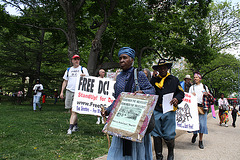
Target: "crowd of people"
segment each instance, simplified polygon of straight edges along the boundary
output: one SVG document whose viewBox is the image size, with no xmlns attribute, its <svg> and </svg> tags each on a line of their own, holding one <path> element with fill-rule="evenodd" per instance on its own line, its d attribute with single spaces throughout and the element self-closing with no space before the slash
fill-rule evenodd
<svg viewBox="0 0 240 160">
<path fill-rule="evenodd" d="M 111 160 L 113 159 L 118 160 L 118 159 L 149 160 L 153 159 L 152 150 L 152 146 L 151 135 L 153 138 L 154 148 L 157 160 L 163 160 L 163 142 L 167 144 L 168 153 L 167 160 L 174 160 L 174 151 L 176 131 L 176 121 L 175 119 L 177 107 L 182 101 L 186 92 L 191 94 L 197 97 L 197 102 L 199 118 L 199 130 L 192 132 L 191 142 L 195 144 L 197 137 L 199 137 L 199 141 L 198 145 L 200 149 L 204 149 L 203 138 L 203 134 L 208 134 L 207 121 L 208 107 L 214 103 L 214 99 L 207 86 L 201 82 L 202 76 L 199 72 L 195 72 L 193 82 L 190 75 L 185 76 L 184 81 L 180 82 L 178 78 L 172 75 L 169 71 L 173 64 L 161 58 L 156 65 L 151 67 L 154 71 L 152 75 L 149 69 L 146 68 L 142 71 L 138 71 L 138 81 L 140 89 L 136 90 L 134 78 L 134 67 L 133 67 L 135 56 L 135 52 L 132 48 L 124 47 L 118 51 L 119 62 L 121 70 L 115 78 L 116 82 L 114 88 L 115 93 L 114 97 L 116 98 L 123 92 L 127 92 L 149 94 L 154 94 L 159 96 L 153 114 L 155 122 L 155 126 L 151 132 L 145 134 L 142 143 L 138 142 L 134 142 L 126 139 L 113 136 L 111 145 L 108 152 L 108 159 Z M 66 134 L 70 135 L 74 132 L 78 131 L 77 117 L 77 113 L 72 110 L 72 104 L 74 96 L 76 82 L 78 76 L 89 76 L 88 70 L 80 65 L 80 56 L 75 54 L 72 58 L 72 62 L 73 66 L 67 69 L 64 74 L 62 86 L 60 94 L 60 98 L 65 100 L 65 109 L 70 110 L 70 120 L 69 127 Z M 227 126 L 228 119 L 228 112 L 230 111 L 230 107 L 226 98 L 224 98 L 224 94 L 221 94 L 221 98 L 218 100 L 219 112 L 220 126 Z M 39 100 L 43 90 L 43 86 L 38 79 L 33 89 L 35 94 L 33 98 L 33 110 L 36 111 L 36 106 L 37 104 L 41 111 L 41 107 Z M 170 93 L 174 93 L 169 103 L 174 106 L 172 110 L 163 114 L 163 96 Z M 105 123 L 103 118 L 109 115 L 115 103 L 115 100 L 111 105 L 101 112 L 102 117 L 98 116 L 96 124 Z M 232 113 L 233 121 L 232 126 L 236 128 L 236 118 L 239 114 L 235 103 L 233 106 Z M 99 69 L 99 78 L 105 78 L 105 69 Z M 54 104 L 56 104 L 58 95 L 56 90 L 55 94 L 55 100 Z"/>
</svg>

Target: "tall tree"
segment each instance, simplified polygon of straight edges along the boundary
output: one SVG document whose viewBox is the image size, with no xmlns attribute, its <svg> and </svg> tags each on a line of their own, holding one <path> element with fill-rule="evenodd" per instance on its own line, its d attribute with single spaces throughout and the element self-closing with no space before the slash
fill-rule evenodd
<svg viewBox="0 0 240 160">
<path fill-rule="evenodd" d="M 208 6 L 211 1 L 200 0 L 194 1 L 158 1 L 150 0 L 149 5 L 152 9 L 153 17 L 156 22 L 158 22 L 158 30 L 156 30 L 154 37 L 156 41 L 156 49 L 161 52 L 164 57 L 169 57 L 169 59 L 173 60 L 177 58 L 185 57 L 187 61 L 191 62 L 195 68 L 199 68 L 202 64 L 207 63 L 214 58 L 214 54 L 215 54 L 209 45 L 209 41 L 208 32 L 205 27 L 204 19 L 208 13 Z"/>
<path fill-rule="evenodd" d="M 68 45 L 68 55 L 70 63 L 71 63 L 71 58 L 74 54 L 78 53 L 78 44 L 76 30 L 76 18 L 77 14 L 84 4 L 85 2 L 85 0 L 59 0 L 59 2 L 63 9 L 66 15 L 67 23 L 67 32 L 64 31 L 67 39 Z"/>
<path fill-rule="evenodd" d="M 90 75 L 92 75 L 96 74 L 98 55 L 99 57 L 99 52 L 101 51 L 102 47 L 101 39 L 103 35 L 104 32 L 106 31 L 109 21 L 110 18 L 113 13 L 117 3 L 117 0 L 109 0 L 103 1 L 97 0 L 95 4 L 96 5 L 100 7 L 100 11 L 101 11 L 99 15 L 102 17 L 100 22 L 96 22 L 99 24 L 97 25 L 96 25 L 92 28 L 98 28 L 95 34 L 95 36 L 93 40 L 92 39 L 92 44 L 89 56 L 87 69 L 88 69 Z"/>
<path fill-rule="evenodd" d="M 5 81 L 4 85 L 9 87 L 20 86 L 24 87 L 26 77 L 29 77 L 29 83 L 27 87 L 30 92 L 28 95 L 31 95 L 33 81 L 37 78 L 45 78 L 48 82 L 57 78 L 59 74 L 57 64 L 61 67 L 64 60 L 61 58 L 64 58 L 63 53 L 58 51 L 65 47 L 65 45 L 61 40 L 61 35 L 58 34 L 58 32 L 47 32 L 47 29 L 43 28 L 49 25 L 49 21 L 47 21 L 43 18 L 39 16 L 39 11 L 43 11 L 41 7 L 35 7 L 34 10 L 25 9 L 24 12 L 27 15 L 18 17 L 12 16 L 8 16 L 5 22 L 1 26 L 5 28 L 0 32 L 1 36 L 0 54 L 1 60 L 1 69 L 5 71 L 0 74 L 8 81 Z M 61 75 L 65 68 L 61 68 Z M 46 83 L 45 88 L 48 88 L 48 83 Z M 38 27 L 31 27 L 37 25 L 38 23 Z M 50 67 L 47 69 L 44 67 L 46 66 Z M 13 78 L 15 80 L 13 84 L 12 82 Z M 44 83 L 44 80 L 41 81 Z"/>
<path fill-rule="evenodd" d="M 211 2 L 210 8 L 210 12 L 206 19 L 207 28 L 208 28 L 210 36 L 210 44 L 212 48 L 219 52 L 219 51 L 233 47 L 236 47 L 240 42 L 240 5 L 234 5 L 233 6 L 231 2 L 224 1 L 226 2 L 212 3 Z"/>
<path fill-rule="evenodd" d="M 152 62 L 150 58 L 154 57 L 150 55 L 156 55 L 153 53 L 155 53 L 152 46 L 154 46 L 154 41 L 153 39 L 154 35 L 154 31 L 157 30 L 156 23 L 150 19 L 153 17 L 149 14 L 149 9 L 147 8 L 147 4 L 141 1 L 138 1 L 133 4 L 126 5 L 121 9 L 116 12 L 116 14 L 111 21 L 111 27 L 115 29 L 114 33 L 118 42 L 121 47 L 125 45 L 126 45 L 135 49 L 136 55 L 135 66 L 142 67 L 142 61 L 143 62 L 147 63 L 148 65 L 152 65 L 153 61 Z"/>
<path fill-rule="evenodd" d="M 203 68 L 199 71 L 203 73 L 203 77 L 204 81 L 209 87 L 215 97 L 220 97 L 220 93 L 225 93 L 225 95 L 229 95 L 233 93 L 238 91 L 237 80 L 238 82 L 238 68 L 240 67 L 240 63 L 238 59 L 236 59 L 233 55 L 229 54 L 222 54 L 208 64 L 201 67 Z"/>
</svg>

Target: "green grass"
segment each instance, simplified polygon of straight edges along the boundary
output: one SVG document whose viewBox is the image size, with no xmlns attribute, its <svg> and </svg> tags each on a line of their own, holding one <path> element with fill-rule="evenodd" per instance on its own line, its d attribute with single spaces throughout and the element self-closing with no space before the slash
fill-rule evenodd
<svg viewBox="0 0 240 160">
<path fill-rule="evenodd" d="M 43 111 L 32 112 L 32 106 L 28 104 L 16 105 L 5 102 L 0 105 L 0 160 L 11 159 L 18 160 L 37 159 L 41 160 L 58 159 L 75 159 L 84 160 L 93 159 L 108 153 L 108 145 L 106 136 L 102 132 L 103 125 L 96 125 L 97 116 L 85 115 L 78 115 L 78 119 L 79 131 L 74 133 L 71 135 L 66 135 L 66 132 L 69 126 L 70 113 L 66 113 L 63 102 L 58 102 L 58 104 L 54 106 L 53 101 L 47 100 L 46 104 L 43 104 Z"/>
</svg>

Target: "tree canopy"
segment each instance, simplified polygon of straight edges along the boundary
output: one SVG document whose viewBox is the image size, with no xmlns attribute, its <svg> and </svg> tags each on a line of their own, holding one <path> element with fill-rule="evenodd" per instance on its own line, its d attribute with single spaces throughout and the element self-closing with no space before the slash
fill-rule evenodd
<svg viewBox="0 0 240 160">
<path fill-rule="evenodd" d="M 119 68 L 117 53 L 120 48 L 126 46 L 133 48 L 136 52 L 135 67 L 144 68 L 149 68 L 161 57 L 174 61 L 180 58 L 184 57 L 186 62 L 190 64 L 191 70 L 203 70 L 205 66 L 216 59 L 219 55 L 218 44 L 213 42 L 218 42 L 222 38 L 217 38 L 212 34 L 214 30 L 210 26 L 217 25 L 217 21 L 222 18 L 210 18 L 217 15 L 218 9 L 213 6 L 209 7 L 211 0 L 198 0 L 194 1 L 190 0 L 171 1 L 159 0 L 117 0 L 108 0 L 104 1 L 94 0 L 84 0 L 78 1 L 74 0 L 66 1 L 60 0 L 56 1 L 40 0 L 36 1 L 16 0 L 1 0 L 7 4 L 16 7 L 22 15 L 14 16 L 8 14 L 2 5 L 0 16 L 1 20 L 0 31 L 1 36 L 0 47 L 1 68 L 0 73 L 5 79 L 15 77 L 15 80 L 10 80 L 9 83 L 17 80 L 21 86 L 31 88 L 35 79 L 40 78 L 46 87 L 50 90 L 60 87 L 64 71 L 71 63 L 71 58 L 73 54 L 79 54 L 81 58 L 81 65 L 85 66 L 89 71 L 90 75 L 96 75 L 99 68 L 110 69 Z M 8 86 L 7 81 L 2 81 L 0 86 Z M 30 84 L 25 84 L 26 76 L 30 78 Z M 234 16 L 239 18 L 239 15 L 234 11 Z M 223 40 L 221 44 L 226 44 Z"/>
</svg>

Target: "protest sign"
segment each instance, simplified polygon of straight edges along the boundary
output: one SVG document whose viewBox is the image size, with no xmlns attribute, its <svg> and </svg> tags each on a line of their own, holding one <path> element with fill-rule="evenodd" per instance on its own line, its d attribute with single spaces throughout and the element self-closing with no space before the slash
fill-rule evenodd
<svg viewBox="0 0 240 160">
<path fill-rule="evenodd" d="M 170 104 L 170 102 L 173 98 L 174 93 L 171 93 L 163 95 L 163 103 L 162 101 L 163 109 L 163 115 L 165 113 L 173 110 L 173 105 Z"/>
<path fill-rule="evenodd" d="M 73 103 L 72 108 L 73 111 L 78 113 L 81 114 L 85 114 L 96 115 L 100 116 L 101 114 L 101 107 L 106 107 L 106 108 L 111 105 L 115 98 L 113 97 L 114 93 L 114 87 L 115 81 L 113 81 L 107 78 L 101 78 L 90 76 L 87 77 L 79 76 L 76 85 Z"/>
<path fill-rule="evenodd" d="M 214 105 L 211 105 L 211 109 L 213 118 L 217 119 L 216 118 L 216 115 Z"/>
<path fill-rule="evenodd" d="M 127 139 L 133 141 L 141 142 L 145 134 L 156 104 L 158 97 L 158 95 L 139 94 L 134 95 L 133 93 L 122 92 L 118 97 L 108 118 L 107 122 L 103 128 L 103 132 L 108 134 Z"/>
<path fill-rule="evenodd" d="M 114 80 L 116 76 L 116 73 L 114 72 L 107 72 L 106 77 L 112 80 Z"/>
<path fill-rule="evenodd" d="M 184 130 L 189 131 L 194 131 L 199 130 L 199 121 L 197 101 L 197 97 L 192 95 L 193 94 L 187 93 L 185 91 L 185 96 L 182 102 L 178 105 L 178 109 L 176 111 L 176 129 Z"/>
</svg>

